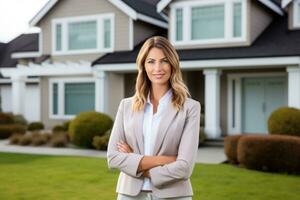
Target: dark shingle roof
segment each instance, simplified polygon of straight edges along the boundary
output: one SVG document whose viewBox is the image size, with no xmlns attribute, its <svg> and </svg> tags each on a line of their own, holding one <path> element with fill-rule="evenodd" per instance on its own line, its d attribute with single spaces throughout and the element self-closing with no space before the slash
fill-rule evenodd
<svg viewBox="0 0 300 200">
<path fill-rule="evenodd" d="M 159 20 L 166 22 L 166 21 L 158 12 L 157 14 L 156 8 L 156 4 L 154 2 L 150 3 L 149 1 L 145 0 L 121 0 L 125 3 L 139 13 L 143 14 L 147 16 L 152 17 Z"/>
<path fill-rule="evenodd" d="M 220 59 L 243 58 L 273 57 L 286 56 L 300 56 L 300 30 L 294 31 L 288 31 L 288 22 L 287 17 L 278 17 L 269 26 L 254 42 L 251 46 L 239 47 L 217 48 L 195 49 L 178 50 L 180 60 L 207 60 Z M 129 63 L 134 63 L 138 52 L 141 46 L 142 45 L 137 45 L 133 51 L 121 52 L 117 52 L 109 54 L 95 61 L 92 65 L 99 64 Z"/>
<path fill-rule="evenodd" d="M 17 63 L 17 60 L 11 58 L 11 54 L 17 52 L 27 52 L 38 51 L 38 33 L 31 33 L 29 34 L 22 34 L 5 45 L 5 46 L 0 53 L 0 67 L 15 67 Z"/>
</svg>

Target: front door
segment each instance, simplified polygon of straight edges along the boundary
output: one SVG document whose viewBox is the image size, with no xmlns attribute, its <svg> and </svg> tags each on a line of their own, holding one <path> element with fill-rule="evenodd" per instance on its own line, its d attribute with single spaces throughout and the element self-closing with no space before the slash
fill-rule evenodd
<svg viewBox="0 0 300 200">
<path fill-rule="evenodd" d="M 287 105 L 287 101 L 286 88 L 287 86 L 285 77 L 263 77 L 259 78 L 243 78 L 242 97 L 242 127 L 243 133 L 267 133 L 267 122 L 270 115 L 273 111 L 279 107 Z"/>
</svg>

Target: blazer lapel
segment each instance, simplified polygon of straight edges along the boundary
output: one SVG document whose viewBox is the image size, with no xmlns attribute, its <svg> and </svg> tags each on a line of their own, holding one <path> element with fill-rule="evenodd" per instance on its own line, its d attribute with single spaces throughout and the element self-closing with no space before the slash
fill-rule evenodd
<svg viewBox="0 0 300 200">
<path fill-rule="evenodd" d="M 153 155 L 157 155 L 158 152 L 162 144 L 168 128 L 172 122 L 174 118 L 177 113 L 177 111 L 174 107 L 172 103 L 169 103 L 167 106 L 165 112 L 164 110 L 162 117 L 161 115 L 161 120 L 159 125 L 158 128 L 156 139 L 154 145 L 153 151 Z"/>
<path fill-rule="evenodd" d="M 134 129 L 134 133 L 136 136 L 137 141 L 137 145 L 139 149 L 139 151 L 141 155 L 144 155 L 144 146 L 143 129 L 143 124 L 144 110 L 142 110 L 138 112 L 133 112 L 133 119 Z"/>
</svg>

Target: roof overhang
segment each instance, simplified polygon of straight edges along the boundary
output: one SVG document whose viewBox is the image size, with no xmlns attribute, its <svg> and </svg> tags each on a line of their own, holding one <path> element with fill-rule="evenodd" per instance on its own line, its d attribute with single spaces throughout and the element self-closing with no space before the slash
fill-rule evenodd
<svg viewBox="0 0 300 200">
<path fill-rule="evenodd" d="M 254 68 L 261 67 L 270 68 L 288 66 L 300 66 L 300 56 L 291 56 L 289 57 L 273 57 L 251 58 L 239 58 L 227 59 L 205 60 L 198 60 L 184 61 L 180 61 L 180 65 L 182 70 L 200 70 L 212 68 L 227 69 L 237 69 Z M 112 72 L 130 72 L 137 71 L 136 63 L 127 63 L 123 64 L 117 63 L 119 64 L 97 64 L 93 66 L 96 70 Z"/>
<path fill-rule="evenodd" d="M 53 63 L 54 64 L 47 63 L 43 63 L 40 65 L 32 63 L 29 63 L 29 65 L 22 65 L 18 64 L 16 68 L 1 68 L 0 71 L 4 77 L 9 77 L 11 78 L 17 76 L 52 76 L 85 75 L 89 75 L 93 73 L 93 68 L 91 67 L 91 63 L 89 62 L 81 61 L 83 62 L 79 62 Z"/>
<path fill-rule="evenodd" d="M 285 8 L 288 4 L 292 2 L 294 0 L 282 0 L 281 5 L 282 8 Z"/>
<path fill-rule="evenodd" d="M 137 12 L 121 0 L 107 0 L 111 3 L 118 8 L 124 13 L 134 20 L 139 20 L 158 26 L 166 29 L 167 27 L 168 29 L 168 23 L 165 22 L 143 14 Z M 30 26 L 36 26 L 39 22 L 50 10 L 58 1 L 59 0 L 49 0 L 47 3 L 29 22 Z"/>
<path fill-rule="evenodd" d="M 30 52 L 16 52 L 11 54 L 11 58 L 13 59 L 28 58 L 34 58 L 42 56 L 42 53 L 38 51 L 34 51 Z"/>
</svg>

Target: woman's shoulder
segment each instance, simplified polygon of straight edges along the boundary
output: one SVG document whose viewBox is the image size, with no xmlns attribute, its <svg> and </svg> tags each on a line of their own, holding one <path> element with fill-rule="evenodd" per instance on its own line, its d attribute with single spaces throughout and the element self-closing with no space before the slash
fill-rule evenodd
<svg viewBox="0 0 300 200">
<path fill-rule="evenodd" d="M 200 102 L 195 100 L 191 98 L 187 98 L 185 102 L 184 103 L 184 107 L 188 109 L 201 109 L 201 106 Z"/>
<path fill-rule="evenodd" d="M 131 106 L 133 101 L 133 97 L 129 97 L 127 98 L 123 98 L 120 103 L 121 104 L 124 106 Z"/>
</svg>

